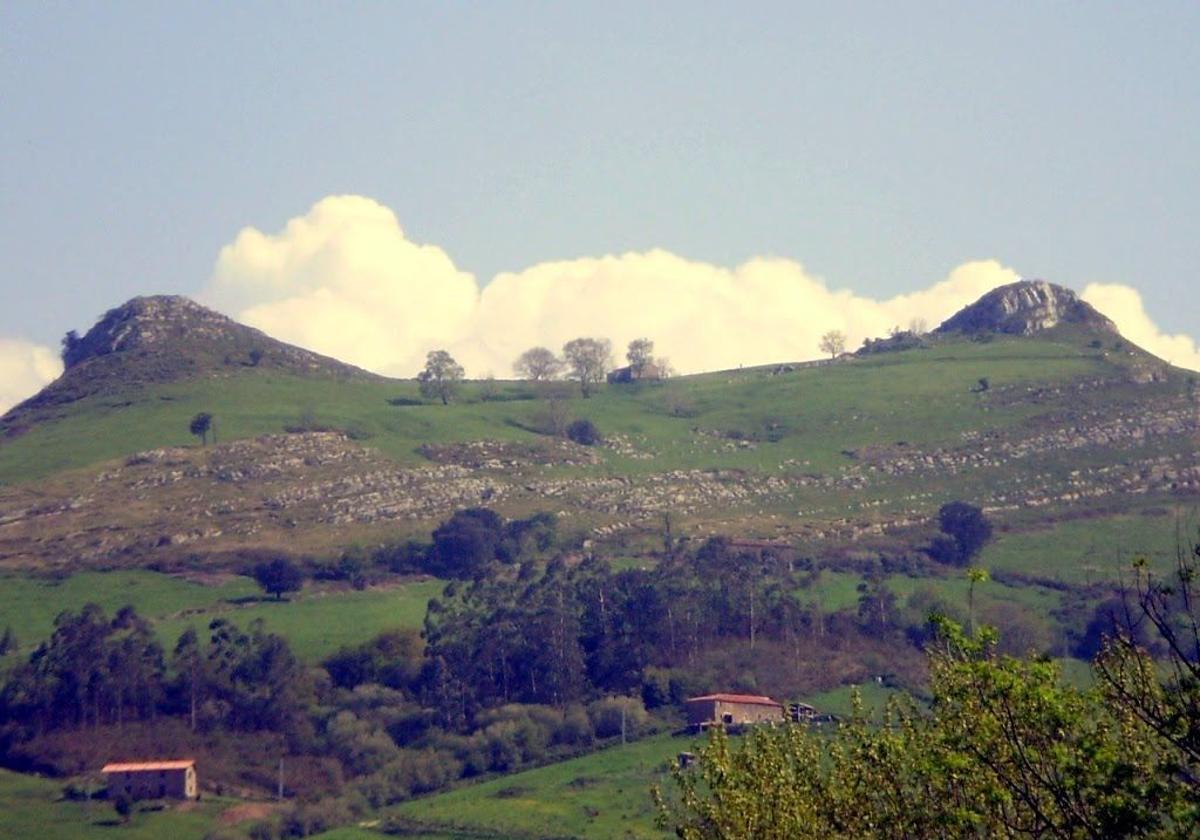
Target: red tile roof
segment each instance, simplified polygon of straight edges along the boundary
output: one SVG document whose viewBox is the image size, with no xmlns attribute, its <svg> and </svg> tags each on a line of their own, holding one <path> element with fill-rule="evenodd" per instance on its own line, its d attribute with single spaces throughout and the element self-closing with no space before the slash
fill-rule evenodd
<svg viewBox="0 0 1200 840">
<path fill-rule="evenodd" d="M 195 759 L 180 759 L 175 760 L 123 763 L 108 763 L 102 769 L 102 773 L 123 772 L 142 772 L 172 770 L 182 770 L 194 766 Z"/>
<path fill-rule="evenodd" d="M 713 701 L 743 704 L 772 706 L 782 708 L 781 704 L 765 696 L 717 693 L 709 695 L 688 698 L 685 702 Z"/>
</svg>

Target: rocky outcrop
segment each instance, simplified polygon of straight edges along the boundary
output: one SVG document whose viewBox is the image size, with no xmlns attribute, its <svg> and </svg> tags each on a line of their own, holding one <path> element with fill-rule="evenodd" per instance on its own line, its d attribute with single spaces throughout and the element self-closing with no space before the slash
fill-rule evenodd
<svg viewBox="0 0 1200 840">
<path fill-rule="evenodd" d="M 937 328 L 936 333 L 982 333 L 991 332 L 1015 335 L 1029 335 L 1064 324 L 1074 324 L 1105 333 L 1117 334 L 1117 329 L 1114 323 L 1068 289 L 1042 280 L 1023 281 L 996 288 L 969 306 L 961 310 Z"/>
<path fill-rule="evenodd" d="M 63 340 L 63 358 L 66 370 L 60 378 L 0 419 L 0 431 L 11 435 L 42 418 L 41 411 L 97 394 L 116 395 L 145 384 L 169 382 L 200 376 L 223 375 L 246 368 L 261 368 L 299 375 L 343 379 L 368 379 L 377 377 L 361 369 L 285 343 L 180 296 L 137 297 L 105 313 L 82 338 L 71 331 Z"/>
</svg>

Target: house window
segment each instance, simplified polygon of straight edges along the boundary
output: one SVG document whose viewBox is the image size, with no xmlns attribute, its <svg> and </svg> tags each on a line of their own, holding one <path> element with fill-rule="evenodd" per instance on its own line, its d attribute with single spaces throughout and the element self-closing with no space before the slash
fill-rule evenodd
<svg viewBox="0 0 1200 840">
<path fill-rule="evenodd" d="M 725 724 L 730 725 L 734 722 L 732 713 L 726 713 L 722 715 L 722 722 Z"/>
</svg>

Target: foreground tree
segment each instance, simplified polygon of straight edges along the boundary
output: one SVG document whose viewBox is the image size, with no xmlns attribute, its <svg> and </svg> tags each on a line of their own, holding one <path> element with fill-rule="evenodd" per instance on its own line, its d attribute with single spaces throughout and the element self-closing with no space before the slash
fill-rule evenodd
<svg viewBox="0 0 1200 840">
<path fill-rule="evenodd" d="M 582 395 L 586 398 L 590 397 L 596 386 L 603 382 L 606 373 L 610 366 L 612 349 L 611 342 L 607 339 L 580 337 L 569 342 L 563 346 L 563 355 L 570 370 L 571 378 L 579 383 Z"/>
<path fill-rule="evenodd" d="M 843 332 L 836 330 L 831 330 L 823 335 L 820 339 L 819 344 L 819 348 L 821 351 L 829 354 L 831 358 L 835 358 L 846 350 L 846 337 Z"/>
<path fill-rule="evenodd" d="M 192 435 L 201 438 L 202 445 L 206 445 L 209 432 L 212 426 L 213 416 L 207 412 L 200 412 L 193 417 L 189 425 L 189 430 Z"/>
<path fill-rule="evenodd" d="M 865 718 L 858 703 L 853 719 L 826 737 L 799 725 L 757 730 L 736 750 L 719 728 L 699 754 L 699 768 L 673 771 L 679 794 L 671 802 L 656 790 L 661 824 L 686 840 L 744 837 L 764 838 L 1051 837 L 1194 837 L 1200 789 L 1178 772 L 1179 756 L 1109 695 L 1065 686 L 1059 666 L 1048 660 L 999 657 L 994 654 L 995 635 L 985 631 L 972 640 L 944 621 L 941 638 L 929 661 L 933 702 L 928 713 L 910 699 L 893 700 L 881 727 Z"/>
<path fill-rule="evenodd" d="M 544 347 L 538 346 L 525 351 L 513 362 L 513 371 L 521 378 L 535 383 L 551 381 L 559 376 L 563 368 L 563 362 L 550 350 Z"/>
<path fill-rule="evenodd" d="M 280 557 L 270 561 L 257 564 L 254 568 L 253 575 L 260 588 L 265 592 L 274 596 L 277 600 L 281 600 L 283 594 L 291 592 L 300 591 L 303 585 L 304 576 L 302 570 L 289 559 Z"/>
<path fill-rule="evenodd" d="M 1137 719 L 1154 731 L 1179 757 L 1179 774 L 1200 791 L 1200 587 L 1200 532 L 1193 541 L 1178 541 L 1175 568 L 1167 574 L 1154 575 L 1143 558 L 1134 562 L 1135 580 L 1118 613 L 1116 631 L 1106 638 L 1097 662 L 1097 674 L 1113 702 L 1131 710 Z M 1144 655 L 1147 645 L 1163 654 L 1156 663 Z M 1199 812 L 1195 824 L 1200 825 Z"/>
<path fill-rule="evenodd" d="M 417 376 L 421 395 L 427 399 L 440 399 L 443 405 L 447 405 L 456 392 L 465 375 L 464 368 L 456 362 L 446 350 L 436 350 L 428 352 L 425 367 Z"/>
</svg>

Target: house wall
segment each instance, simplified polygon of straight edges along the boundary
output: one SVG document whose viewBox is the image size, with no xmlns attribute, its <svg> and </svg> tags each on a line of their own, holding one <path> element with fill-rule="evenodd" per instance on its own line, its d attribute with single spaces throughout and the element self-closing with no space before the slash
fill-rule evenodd
<svg viewBox="0 0 1200 840">
<path fill-rule="evenodd" d="M 784 719 L 783 711 L 780 707 L 757 704 L 743 704 L 718 701 L 715 720 L 726 722 L 725 716 L 728 715 L 733 724 L 748 723 L 780 722 Z"/>
<path fill-rule="evenodd" d="M 756 704 L 734 703 L 716 700 L 706 700 L 687 703 L 686 707 L 689 725 L 694 726 L 715 722 L 723 722 L 735 725 L 751 723 L 778 722 L 784 720 L 784 711 L 781 707 Z M 728 715 L 729 719 L 724 718 Z"/>
<path fill-rule="evenodd" d="M 197 782 L 194 767 L 184 770 L 159 770 L 115 772 L 107 774 L 107 779 L 110 796 L 122 792 L 135 799 L 167 798 L 190 799 L 197 797 Z"/>
</svg>

